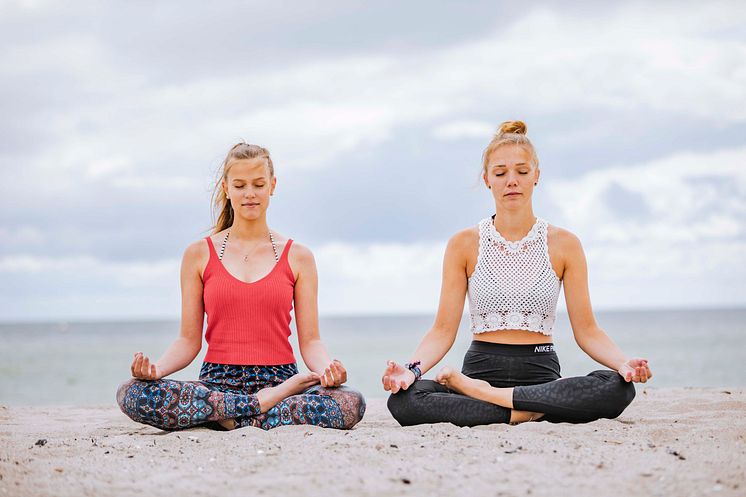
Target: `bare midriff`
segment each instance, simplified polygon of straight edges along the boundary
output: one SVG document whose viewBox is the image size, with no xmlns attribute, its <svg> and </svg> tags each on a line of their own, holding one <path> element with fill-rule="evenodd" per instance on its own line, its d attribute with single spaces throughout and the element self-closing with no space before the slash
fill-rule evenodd
<svg viewBox="0 0 746 497">
<path fill-rule="evenodd" d="M 473 340 L 501 344 L 525 345 L 544 344 L 552 343 L 552 337 L 536 332 L 518 329 L 510 330 L 497 330 L 489 331 L 473 335 Z"/>
</svg>

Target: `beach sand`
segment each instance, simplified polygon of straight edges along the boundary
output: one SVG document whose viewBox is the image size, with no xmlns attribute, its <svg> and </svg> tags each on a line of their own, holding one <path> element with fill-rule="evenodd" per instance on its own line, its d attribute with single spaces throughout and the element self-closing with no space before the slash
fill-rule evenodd
<svg viewBox="0 0 746 497">
<path fill-rule="evenodd" d="M 633 496 L 746 495 L 746 391 L 738 389 L 669 389 L 639 388 L 637 398 L 620 418 L 581 425 L 538 423 L 461 428 L 446 424 L 400 428 L 386 410 L 384 398 L 369 400 L 365 418 L 355 429 L 347 432 L 304 426 L 283 427 L 269 432 L 248 428 L 223 433 L 202 428 L 179 432 L 166 432 L 130 421 L 114 406 L 78 407 L 0 407 L 0 495 L 19 496 L 158 496 L 249 495 L 318 496 L 369 495 L 466 496 L 473 497 L 511 495 Z"/>
</svg>

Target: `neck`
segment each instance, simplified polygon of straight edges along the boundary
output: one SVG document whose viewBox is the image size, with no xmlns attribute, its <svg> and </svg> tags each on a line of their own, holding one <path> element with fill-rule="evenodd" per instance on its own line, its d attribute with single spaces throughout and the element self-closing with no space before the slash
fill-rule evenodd
<svg viewBox="0 0 746 497">
<path fill-rule="evenodd" d="M 494 224 L 499 233 L 508 240 L 519 240 L 527 234 L 536 222 L 536 218 L 530 205 L 527 209 L 514 210 L 496 209 L 496 214 Z"/>
<path fill-rule="evenodd" d="M 236 218 L 230 228 L 230 237 L 234 240 L 250 240 L 263 239 L 267 238 L 269 230 L 265 217 L 263 215 L 261 218 L 254 220 L 248 220 Z"/>
</svg>

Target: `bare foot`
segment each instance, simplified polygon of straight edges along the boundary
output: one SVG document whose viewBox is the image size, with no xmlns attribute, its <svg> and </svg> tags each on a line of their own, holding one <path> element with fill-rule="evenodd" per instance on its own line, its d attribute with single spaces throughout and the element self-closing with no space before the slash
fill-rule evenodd
<svg viewBox="0 0 746 497">
<path fill-rule="evenodd" d="M 311 372 L 309 373 L 298 373 L 277 386 L 269 387 L 259 390 L 256 394 L 257 399 L 259 400 L 261 413 L 265 413 L 279 402 L 285 398 L 302 392 L 309 387 L 320 382 L 320 377 L 317 373 Z"/>
<path fill-rule="evenodd" d="M 545 413 L 541 413 L 525 411 L 512 410 L 510 419 L 509 423 L 512 425 L 516 425 L 524 422 L 537 421 L 543 417 Z"/>
<path fill-rule="evenodd" d="M 481 380 L 471 378 L 456 370 L 448 366 L 446 366 L 441 369 L 436 378 L 437 382 L 452 390 L 467 396 L 483 400 L 486 389 L 492 389 L 488 382 Z"/>
<path fill-rule="evenodd" d="M 493 387 L 486 381 L 477 379 L 473 379 L 450 367 L 446 366 L 437 374 L 436 381 L 452 390 L 467 396 L 488 402 L 511 409 L 511 413 L 510 424 L 517 424 L 530 421 L 536 421 L 545 415 L 541 413 L 514 410 L 512 402 L 512 388 L 501 388 Z"/>
<path fill-rule="evenodd" d="M 260 390 L 255 394 L 260 404 L 260 412 L 265 413 L 283 399 L 287 397 L 301 392 L 320 381 L 320 375 L 313 373 L 296 374 L 281 384 L 274 387 L 268 387 Z M 217 420 L 218 424 L 227 430 L 232 430 L 237 428 L 237 421 L 233 418 Z"/>
<path fill-rule="evenodd" d="M 234 429 L 237 427 L 237 423 L 235 419 L 231 418 L 232 419 L 227 419 L 217 420 L 217 423 L 227 430 L 229 431 Z"/>
</svg>

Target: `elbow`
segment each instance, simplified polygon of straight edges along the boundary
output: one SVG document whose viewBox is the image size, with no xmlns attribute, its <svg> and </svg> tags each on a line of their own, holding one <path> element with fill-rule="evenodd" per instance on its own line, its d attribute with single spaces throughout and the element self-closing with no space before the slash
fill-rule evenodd
<svg viewBox="0 0 746 497">
<path fill-rule="evenodd" d="M 303 355 L 304 351 L 312 349 L 316 345 L 321 343 L 321 339 L 319 337 L 309 338 L 302 339 L 299 337 L 298 345 L 302 355 Z"/>
<path fill-rule="evenodd" d="M 583 327 L 585 328 L 575 329 L 573 335 L 578 346 L 588 354 L 588 348 L 599 338 L 605 336 L 605 333 L 598 327 Z"/>
<path fill-rule="evenodd" d="M 201 350 L 202 346 L 202 341 L 201 336 L 197 339 L 187 338 L 183 338 L 184 343 L 186 346 L 186 350 L 190 353 L 191 357 L 190 361 L 197 357 Z"/>
<path fill-rule="evenodd" d="M 194 356 L 195 357 L 200 353 L 202 346 L 202 344 L 201 340 L 194 344 L 193 345 L 192 351 Z"/>
<path fill-rule="evenodd" d="M 426 336 L 426 338 L 433 339 L 445 346 L 448 351 L 453 344 L 454 344 L 456 337 L 458 329 L 450 327 L 436 325 L 430 330 Z"/>
</svg>

